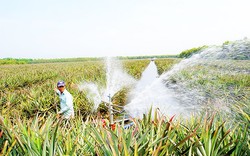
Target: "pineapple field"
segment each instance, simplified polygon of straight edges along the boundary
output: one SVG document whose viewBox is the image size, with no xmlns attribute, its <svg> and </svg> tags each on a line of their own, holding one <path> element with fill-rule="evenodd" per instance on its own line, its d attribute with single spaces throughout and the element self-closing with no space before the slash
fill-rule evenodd
<svg viewBox="0 0 250 156">
<path fill-rule="evenodd" d="M 166 80 L 166 85 L 173 84 L 180 86 L 175 89 L 182 93 L 181 88 L 185 88 L 186 92 L 190 90 L 196 90 L 209 107 L 202 107 L 198 113 L 187 118 L 180 116 L 171 116 L 163 115 L 159 109 L 151 109 L 141 118 L 131 117 L 132 126 L 124 128 L 125 123 L 116 124 L 114 129 L 110 128 L 108 124 L 104 125 L 102 120 L 107 118 L 108 112 L 101 103 L 97 110 L 93 110 L 94 104 L 87 96 L 88 92 L 79 89 L 79 84 L 93 82 L 99 86 L 106 87 L 106 69 L 104 60 L 83 61 L 9 65 L 0 65 L 0 155 L 98 155 L 133 155 L 137 156 L 144 155 L 199 155 L 204 156 L 227 155 L 250 155 L 249 145 L 250 101 L 250 60 L 223 60 L 196 64 L 189 69 L 185 69 Z M 64 80 L 68 91 L 72 94 L 74 101 L 75 118 L 69 121 L 55 118 L 59 108 L 59 98 L 54 94 L 54 89 L 58 80 Z M 123 70 L 138 82 L 151 60 L 145 59 L 122 60 Z M 159 75 L 164 74 L 181 61 L 181 59 L 173 58 L 159 59 L 154 60 Z M 112 97 L 113 104 L 126 105 L 130 88 L 123 88 Z M 229 104 L 226 111 L 217 105 L 219 99 L 223 103 Z"/>
</svg>

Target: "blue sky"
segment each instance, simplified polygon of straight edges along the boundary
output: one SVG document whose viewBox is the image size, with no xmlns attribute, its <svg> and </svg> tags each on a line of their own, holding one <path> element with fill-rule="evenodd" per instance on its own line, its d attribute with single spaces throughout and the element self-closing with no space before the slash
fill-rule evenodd
<svg viewBox="0 0 250 156">
<path fill-rule="evenodd" d="M 173 54 L 177 54 L 186 49 L 204 45 L 222 44 L 225 40 L 237 40 L 246 37 L 250 38 L 250 22 L 249 18 L 250 12 L 250 0 L 143 0 L 43 0 L 0 0 L 0 58 L 10 57 L 19 58 L 55 58 L 78 57 L 119 56 L 152 55 Z"/>
</svg>

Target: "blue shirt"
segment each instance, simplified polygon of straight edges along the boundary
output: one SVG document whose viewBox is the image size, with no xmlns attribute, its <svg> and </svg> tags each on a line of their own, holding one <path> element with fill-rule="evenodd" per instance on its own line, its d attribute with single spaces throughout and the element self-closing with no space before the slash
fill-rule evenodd
<svg viewBox="0 0 250 156">
<path fill-rule="evenodd" d="M 62 93 L 58 90 L 55 92 L 59 95 L 60 101 L 60 108 L 61 110 L 57 113 L 62 114 L 63 118 L 70 119 L 68 118 L 74 117 L 73 101 L 73 98 L 71 94 L 65 89 L 63 93 Z"/>
</svg>

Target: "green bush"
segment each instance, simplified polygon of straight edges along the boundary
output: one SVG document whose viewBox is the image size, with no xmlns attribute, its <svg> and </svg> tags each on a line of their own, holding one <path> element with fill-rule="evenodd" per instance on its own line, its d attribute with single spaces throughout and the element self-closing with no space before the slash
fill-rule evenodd
<svg viewBox="0 0 250 156">
<path fill-rule="evenodd" d="M 194 54 L 199 52 L 201 50 L 206 48 L 208 47 L 204 45 L 204 46 L 199 47 L 186 50 L 181 52 L 179 56 L 181 58 L 187 58 Z"/>
</svg>

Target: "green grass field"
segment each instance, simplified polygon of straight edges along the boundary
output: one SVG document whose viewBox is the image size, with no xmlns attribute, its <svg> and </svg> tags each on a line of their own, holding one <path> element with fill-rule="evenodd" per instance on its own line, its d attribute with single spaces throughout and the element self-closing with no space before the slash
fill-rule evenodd
<svg viewBox="0 0 250 156">
<path fill-rule="evenodd" d="M 249 133 L 250 131 L 250 73 L 250 60 L 226 61 L 221 61 L 205 64 L 197 65 L 191 69 L 185 70 L 171 78 L 172 82 L 183 85 L 187 88 L 201 90 L 204 96 L 214 99 L 220 99 L 224 101 L 230 101 L 234 122 L 232 122 L 232 118 L 227 118 L 219 113 L 215 113 L 207 114 L 202 112 L 200 116 L 193 117 L 188 120 L 174 117 L 170 118 L 160 116 L 156 110 L 153 118 L 150 113 L 145 115 L 143 119 L 133 119 L 135 125 L 128 129 L 124 129 L 122 125 L 117 125 L 114 131 L 107 126 L 103 126 L 101 121 L 95 112 L 92 111 L 93 104 L 87 98 L 85 92 L 79 91 L 77 85 L 83 82 L 94 82 L 102 87 L 106 85 L 105 65 L 101 60 L 92 61 L 30 64 L 14 65 L 0 65 L 0 155 L 108 155 L 191 155 L 213 156 L 218 155 L 250 155 Z M 59 108 L 58 104 L 59 100 L 55 95 L 53 90 L 58 80 L 65 80 L 67 88 L 74 98 L 74 106 L 76 118 L 67 123 L 63 121 L 56 119 L 55 115 Z M 124 70 L 138 80 L 140 78 L 143 71 L 147 66 L 150 60 L 123 60 Z M 170 69 L 175 63 L 179 63 L 180 59 L 167 59 L 159 59 L 155 60 L 159 74 Z M 119 99 L 126 99 L 126 94 L 119 94 L 115 97 Z"/>
</svg>

